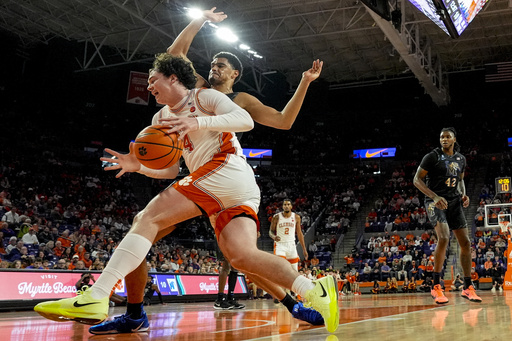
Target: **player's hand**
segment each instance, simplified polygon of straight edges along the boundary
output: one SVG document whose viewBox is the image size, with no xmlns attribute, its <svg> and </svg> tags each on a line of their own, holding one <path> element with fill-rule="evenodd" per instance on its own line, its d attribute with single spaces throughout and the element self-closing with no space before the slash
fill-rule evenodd
<svg viewBox="0 0 512 341">
<path fill-rule="evenodd" d="M 227 15 L 223 12 L 216 12 L 215 14 L 216 7 L 214 7 L 209 10 L 207 10 L 203 11 L 203 17 L 210 21 L 210 22 L 217 23 L 221 22 L 227 18 Z"/>
<path fill-rule="evenodd" d="M 278 242 L 282 239 L 278 236 L 277 236 L 273 239 L 277 242 Z"/>
<path fill-rule="evenodd" d="M 308 258 L 308 253 L 305 249 L 303 252 L 304 256 L 304 259 L 307 260 Z"/>
<path fill-rule="evenodd" d="M 322 69 L 323 65 L 323 61 L 321 61 L 318 59 L 314 61 L 313 62 L 312 67 L 308 70 L 304 72 L 302 76 L 305 81 L 310 82 L 314 81 L 315 80 L 320 76 Z"/>
<path fill-rule="evenodd" d="M 469 206 L 470 202 L 470 200 L 468 196 L 467 195 L 463 195 L 462 198 L 463 207 L 466 208 Z"/>
<path fill-rule="evenodd" d="M 175 133 L 179 135 L 178 139 L 181 140 L 190 132 L 197 131 L 199 128 L 197 119 L 193 117 L 169 117 L 167 118 L 163 118 L 159 120 L 159 124 L 163 125 L 169 128 L 167 132 L 168 134 Z"/>
<path fill-rule="evenodd" d="M 111 166 L 105 167 L 105 171 L 116 170 L 121 170 L 116 174 L 116 178 L 120 177 L 124 174 L 128 172 L 136 172 L 140 170 L 141 164 L 137 159 L 135 153 L 134 147 L 134 143 L 131 141 L 129 148 L 130 150 L 129 154 L 122 154 L 108 148 L 105 148 L 105 151 L 113 156 L 113 158 L 101 157 L 100 160 L 103 161 L 113 163 L 115 162 L 115 164 Z"/>
<path fill-rule="evenodd" d="M 435 205 L 438 209 L 444 210 L 448 208 L 448 204 L 445 198 L 441 197 L 436 195 L 433 200 Z"/>
</svg>

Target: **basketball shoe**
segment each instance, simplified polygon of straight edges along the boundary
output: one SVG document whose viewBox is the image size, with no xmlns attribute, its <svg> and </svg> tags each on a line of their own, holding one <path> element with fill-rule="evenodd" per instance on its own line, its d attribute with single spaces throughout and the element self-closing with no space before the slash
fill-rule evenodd
<svg viewBox="0 0 512 341">
<path fill-rule="evenodd" d="M 482 302 L 482 300 L 478 295 L 477 296 L 474 288 L 472 285 L 465 289 L 461 292 L 461 296 L 473 302 Z"/>
<path fill-rule="evenodd" d="M 65 322 L 71 320 L 81 323 L 88 324 L 96 324 L 101 322 L 107 318 L 109 306 L 109 296 L 98 300 L 91 297 L 91 291 L 85 286 L 82 290 L 78 291 L 76 297 L 58 300 L 59 301 L 50 301 L 39 303 L 33 309 L 42 316 L 51 320 L 59 322 Z"/>
<path fill-rule="evenodd" d="M 245 305 L 240 303 L 233 297 L 228 297 L 227 300 L 228 304 L 230 304 L 233 308 L 234 309 L 244 309 L 246 307 Z"/>
<path fill-rule="evenodd" d="M 302 303 L 303 302 L 297 302 L 294 306 L 292 312 L 292 316 L 297 319 L 307 322 L 313 325 L 324 325 L 324 320 L 321 314 L 315 310 L 314 309 L 305 307 Z"/>
<path fill-rule="evenodd" d="M 339 313 L 337 289 L 337 284 L 335 280 L 332 276 L 326 276 L 312 282 L 315 284 L 314 289 L 308 290 L 305 295 L 305 299 L 310 303 L 313 308 L 321 314 L 324 319 L 327 330 L 332 333 L 338 328 L 339 322 Z"/>
<path fill-rule="evenodd" d="M 440 285 L 441 284 L 436 284 L 431 291 L 431 295 L 435 302 L 435 303 L 440 304 L 445 304 L 449 302 L 448 298 L 444 295 L 443 290 Z"/>
<path fill-rule="evenodd" d="M 134 319 L 130 318 L 130 316 L 126 314 L 115 317 L 113 320 L 106 321 L 98 325 L 93 326 L 88 329 L 91 334 L 111 334 L 128 333 L 132 333 L 145 332 L 149 330 L 149 322 L 145 311 L 142 311 L 142 317 L 139 319 Z"/>
<path fill-rule="evenodd" d="M 214 309 L 219 310 L 227 310 L 234 309 L 234 306 L 230 304 L 226 298 L 226 297 L 221 298 L 223 299 L 217 299 L 214 304 Z"/>
</svg>

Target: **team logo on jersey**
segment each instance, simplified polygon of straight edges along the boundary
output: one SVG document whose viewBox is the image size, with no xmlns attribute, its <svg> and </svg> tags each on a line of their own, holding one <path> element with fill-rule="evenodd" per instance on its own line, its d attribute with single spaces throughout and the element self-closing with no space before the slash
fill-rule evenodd
<svg viewBox="0 0 512 341">
<path fill-rule="evenodd" d="M 431 216 L 434 215 L 435 204 L 436 203 L 432 202 L 428 205 L 429 216 L 430 214 Z"/>
<path fill-rule="evenodd" d="M 445 161 L 447 171 L 447 175 L 450 176 L 457 176 L 461 169 L 459 163 L 455 162 L 453 162 Z"/>
<path fill-rule="evenodd" d="M 178 182 L 180 186 L 188 186 L 192 180 L 192 176 L 188 176 L 184 178 Z"/>
<path fill-rule="evenodd" d="M 192 106 L 189 111 L 191 112 L 195 112 L 196 108 L 193 106 Z"/>
</svg>

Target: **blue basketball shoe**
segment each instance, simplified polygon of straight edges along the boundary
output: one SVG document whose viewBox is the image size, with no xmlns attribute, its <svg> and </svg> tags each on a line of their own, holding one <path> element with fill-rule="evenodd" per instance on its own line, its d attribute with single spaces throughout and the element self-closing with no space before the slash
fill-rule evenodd
<svg viewBox="0 0 512 341">
<path fill-rule="evenodd" d="M 149 322 L 146 314 L 143 310 L 141 319 L 133 319 L 129 317 L 129 315 L 124 314 L 116 317 L 112 320 L 106 321 L 98 325 L 89 328 L 89 332 L 93 334 L 109 334 L 130 333 L 134 333 L 145 332 L 149 330 Z"/>
<path fill-rule="evenodd" d="M 295 304 L 292 312 L 292 316 L 297 319 L 305 321 L 313 325 L 324 325 L 324 320 L 321 314 L 315 310 L 311 308 L 304 307 L 303 303 L 301 302 L 297 302 L 297 304 Z"/>
</svg>

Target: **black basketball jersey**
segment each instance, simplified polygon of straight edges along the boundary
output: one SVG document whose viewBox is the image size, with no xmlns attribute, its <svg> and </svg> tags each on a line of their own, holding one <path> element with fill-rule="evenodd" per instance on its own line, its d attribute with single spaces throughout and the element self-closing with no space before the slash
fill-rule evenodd
<svg viewBox="0 0 512 341">
<path fill-rule="evenodd" d="M 235 97 L 240 93 L 238 92 L 234 92 L 232 93 L 225 94 L 233 101 L 234 101 Z M 243 137 L 243 132 L 237 132 L 235 133 L 236 135 L 238 140 L 241 141 L 242 135 Z"/>
<path fill-rule="evenodd" d="M 420 165 L 420 167 L 428 172 L 426 179 L 426 185 L 439 196 L 444 197 L 447 199 L 454 198 L 461 195 L 457 186 L 462 179 L 461 178 L 466 166 L 466 160 L 464 156 L 458 152 L 456 152 L 451 156 L 444 154 L 441 148 L 437 148 L 425 155 Z"/>
</svg>

